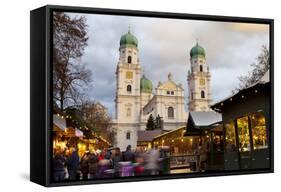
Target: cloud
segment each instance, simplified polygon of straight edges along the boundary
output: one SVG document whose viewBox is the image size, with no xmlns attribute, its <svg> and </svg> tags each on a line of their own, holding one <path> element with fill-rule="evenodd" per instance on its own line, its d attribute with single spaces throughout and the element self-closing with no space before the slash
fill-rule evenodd
<svg viewBox="0 0 281 192">
<path fill-rule="evenodd" d="M 195 44 L 197 40 L 200 45 L 204 47 L 208 64 L 209 64 L 212 77 L 211 83 L 213 100 L 218 101 L 230 95 L 232 90 L 238 85 L 238 81 L 237 77 L 247 72 L 259 53 L 262 45 L 269 45 L 269 26 L 262 24 L 255 24 L 224 22 L 218 22 L 191 20 L 181 20 L 158 18 L 115 16 L 87 14 L 82 14 L 87 18 L 89 41 L 83 57 L 83 60 L 93 72 L 93 88 L 89 89 L 88 96 L 91 98 L 99 101 L 107 107 L 112 115 L 114 112 L 115 84 L 115 71 L 119 56 L 119 42 L 121 35 L 127 32 L 129 25 L 132 33 L 137 37 L 139 42 L 138 49 L 139 47 L 140 60 L 143 71 L 148 78 L 152 80 L 154 87 L 157 85 L 158 81 L 166 81 L 168 73 L 171 72 L 176 83 L 181 83 L 184 87 L 186 97 L 188 93 L 187 84 L 187 72 L 190 67 L 189 59 L 189 51 Z"/>
</svg>

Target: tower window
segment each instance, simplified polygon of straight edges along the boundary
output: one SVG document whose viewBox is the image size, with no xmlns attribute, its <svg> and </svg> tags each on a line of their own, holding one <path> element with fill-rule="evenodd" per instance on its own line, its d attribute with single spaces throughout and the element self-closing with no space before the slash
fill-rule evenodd
<svg viewBox="0 0 281 192">
<path fill-rule="evenodd" d="M 132 92 L 132 86 L 131 85 L 127 85 L 127 92 L 130 93 Z"/>
<path fill-rule="evenodd" d="M 201 91 L 201 98 L 205 98 L 205 92 L 203 91 Z"/>
<path fill-rule="evenodd" d="M 132 57 L 130 56 L 128 56 L 128 63 L 131 63 L 132 61 Z"/>
<path fill-rule="evenodd" d="M 130 140 L 131 136 L 130 132 L 128 132 L 130 131 L 126 132 L 126 139 L 129 140 Z"/>
<path fill-rule="evenodd" d="M 173 119 L 174 117 L 174 111 L 173 107 L 168 107 L 168 117 L 169 119 Z"/>
<path fill-rule="evenodd" d="M 200 72 L 203 72 L 203 67 L 204 66 L 200 65 Z"/>
<path fill-rule="evenodd" d="M 170 95 L 170 91 L 167 91 L 167 94 Z"/>
<path fill-rule="evenodd" d="M 174 91 L 171 91 L 171 95 L 174 95 Z"/>
<path fill-rule="evenodd" d="M 127 108 L 126 116 L 129 117 L 131 117 L 131 108 Z"/>
</svg>

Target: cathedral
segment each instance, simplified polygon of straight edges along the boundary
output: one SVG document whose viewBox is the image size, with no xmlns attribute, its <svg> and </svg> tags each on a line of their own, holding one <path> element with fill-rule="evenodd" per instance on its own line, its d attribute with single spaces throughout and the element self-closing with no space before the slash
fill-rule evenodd
<svg viewBox="0 0 281 192">
<path fill-rule="evenodd" d="M 185 111 L 185 106 L 188 105 L 188 111 L 208 111 L 211 103 L 210 74 L 208 64 L 206 63 L 205 50 L 197 44 L 190 50 L 190 69 L 187 74 L 188 96 L 188 102 L 186 105 L 184 99 L 184 89 L 182 84 L 174 82 L 171 73 L 167 74 L 167 79 L 164 83 L 159 81 L 157 86 L 154 87 L 152 81 L 142 73 L 142 67 L 140 62 L 138 44 L 138 39 L 129 31 L 120 38 L 119 59 L 117 64 L 116 73 L 115 117 L 113 127 L 116 131 L 116 141 L 115 145 L 119 147 L 122 151 L 130 144 L 134 149 L 137 145 L 138 131 L 142 131 L 146 130 L 147 120 L 151 114 L 154 118 L 160 116 L 163 121 L 163 130 L 167 131 L 176 129 L 185 126 L 187 121 L 187 111 Z"/>
</svg>

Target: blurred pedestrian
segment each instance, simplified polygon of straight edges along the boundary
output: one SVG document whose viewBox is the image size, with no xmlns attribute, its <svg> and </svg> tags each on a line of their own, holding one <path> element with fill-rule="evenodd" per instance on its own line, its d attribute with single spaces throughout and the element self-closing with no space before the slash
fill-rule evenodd
<svg viewBox="0 0 281 192">
<path fill-rule="evenodd" d="M 56 151 L 54 156 L 53 159 L 53 175 L 54 181 L 61 181 L 65 179 L 65 164 L 66 160 L 64 156 L 62 154 L 60 150 L 59 150 L 57 151 Z"/>
<path fill-rule="evenodd" d="M 97 176 L 99 178 L 109 178 L 109 174 L 107 172 L 110 168 L 110 160 L 104 159 L 102 160 L 100 160 L 98 164 L 99 166 Z"/>
<path fill-rule="evenodd" d="M 123 160 L 122 155 L 120 150 L 121 149 L 117 147 L 116 149 L 115 147 L 114 153 L 112 159 L 112 163 L 114 171 L 114 175 L 115 177 L 119 177 L 120 175 L 120 165 L 119 163 Z"/>
<path fill-rule="evenodd" d="M 131 145 L 128 145 L 125 152 L 124 152 L 123 156 L 123 160 L 125 161 L 129 161 L 133 163 L 134 161 L 135 163 L 135 155 L 133 151 L 132 153 Z"/>
<path fill-rule="evenodd" d="M 147 174 L 152 175 L 154 175 L 158 174 L 159 168 L 159 163 L 160 153 L 158 149 L 158 146 L 154 146 L 154 148 L 150 150 L 146 156 L 145 160 L 146 160 L 145 166 L 145 170 Z"/>
<path fill-rule="evenodd" d="M 144 172 L 144 153 L 142 148 L 138 147 L 137 149 L 136 147 L 135 160 L 136 163 L 135 164 L 134 171 L 136 176 L 139 176 L 143 174 Z"/>
<path fill-rule="evenodd" d="M 96 151 L 91 151 L 91 154 L 90 152 L 88 160 L 89 166 L 89 179 L 92 179 L 96 177 L 98 169 L 98 157 L 95 152 Z"/>
<path fill-rule="evenodd" d="M 89 151 L 86 151 L 82 158 L 81 159 L 80 165 L 80 169 L 82 173 L 82 177 L 84 181 L 85 180 L 88 179 L 89 169 Z"/>
<path fill-rule="evenodd" d="M 111 159 L 112 151 L 111 153 L 112 147 L 108 148 L 105 152 L 104 157 L 104 159 L 106 159 L 110 160 Z"/>
<path fill-rule="evenodd" d="M 69 158 L 68 157 L 67 164 L 69 176 L 69 179 L 72 180 L 76 180 L 76 175 L 79 168 L 79 163 L 80 159 L 78 153 L 79 152 L 75 149 L 73 149 L 73 151 Z"/>
</svg>

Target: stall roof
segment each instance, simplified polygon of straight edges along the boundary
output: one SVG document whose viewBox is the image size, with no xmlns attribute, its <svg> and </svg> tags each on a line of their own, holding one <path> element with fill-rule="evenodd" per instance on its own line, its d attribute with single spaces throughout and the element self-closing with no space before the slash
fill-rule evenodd
<svg viewBox="0 0 281 192">
<path fill-rule="evenodd" d="M 189 115 L 187 123 L 187 127 L 186 129 L 185 136 L 197 136 L 201 135 L 203 130 L 212 129 L 217 127 L 221 124 L 222 120 L 222 116 L 221 114 L 214 111 L 193 111 L 195 112 L 190 112 Z"/>
<path fill-rule="evenodd" d="M 162 130 L 158 129 L 158 130 L 142 131 L 138 131 L 138 141 L 152 141 L 154 137 L 159 135 L 162 134 Z"/>
<path fill-rule="evenodd" d="M 215 110 L 216 106 L 218 106 L 222 103 L 240 94 L 240 93 L 245 91 L 257 85 L 260 85 L 265 84 L 270 82 L 270 74 L 269 70 L 267 70 L 264 75 L 260 78 L 260 80 L 253 84 L 241 90 L 226 98 L 212 105 L 211 108 Z"/>
<path fill-rule="evenodd" d="M 66 125 L 66 120 L 61 118 L 56 115 L 53 115 L 53 123 L 59 128 L 63 131 L 67 128 Z"/>
<path fill-rule="evenodd" d="M 192 118 L 193 121 L 195 126 L 198 127 L 204 126 L 209 126 L 211 125 L 222 121 L 222 115 L 216 112 L 212 111 L 194 111 L 195 112 L 190 112 L 190 116 L 188 117 Z"/>
<path fill-rule="evenodd" d="M 180 127 L 169 131 L 165 131 L 165 132 L 159 135 L 157 135 L 152 139 L 155 139 L 161 137 L 165 135 L 167 135 L 174 132 L 179 131 L 181 129 L 187 128 L 184 126 L 182 127 Z"/>
</svg>

